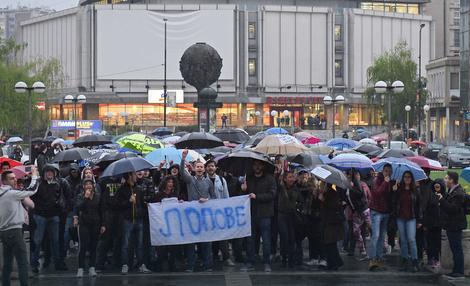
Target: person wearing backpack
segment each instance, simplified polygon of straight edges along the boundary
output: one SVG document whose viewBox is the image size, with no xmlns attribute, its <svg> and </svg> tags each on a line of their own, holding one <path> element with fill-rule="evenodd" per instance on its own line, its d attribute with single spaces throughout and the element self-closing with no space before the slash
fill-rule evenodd
<svg viewBox="0 0 470 286">
<path fill-rule="evenodd" d="M 449 244 L 453 257 L 453 271 L 445 276 L 449 279 L 462 279 L 464 276 L 464 257 L 462 245 L 462 240 L 463 230 L 466 229 L 467 223 L 464 208 L 465 191 L 459 183 L 459 175 L 455 172 L 448 172 L 445 178 L 446 185 L 448 189 L 447 195 L 437 194 L 441 211 L 441 215 L 443 219 L 443 227 L 446 231 Z"/>
</svg>

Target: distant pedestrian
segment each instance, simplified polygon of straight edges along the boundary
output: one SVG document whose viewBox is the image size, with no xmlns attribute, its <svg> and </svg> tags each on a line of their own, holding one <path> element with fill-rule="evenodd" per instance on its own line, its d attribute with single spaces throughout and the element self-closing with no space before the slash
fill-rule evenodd
<svg viewBox="0 0 470 286">
<path fill-rule="evenodd" d="M 25 210 L 22 203 L 23 200 L 35 194 L 38 186 L 38 178 L 36 168 L 32 172 L 32 180 L 30 186 L 24 190 L 17 190 L 17 182 L 15 174 L 10 171 L 3 172 L 1 176 L 2 182 L 0 189 L 0 236 L 3 246 L 3 261 L 2 286 L 9 286 L 11 282 L 10 279 L 12 270 L 13 256 L 17 260 L 20 285 L 24 286 L 28 285 L 28 261 L 26 245 L 23 236 L 23 224 L 25 220 Z"/>
<path fill-rule="evenodd" d="M 228 118 L 226 114 L 224 113 L 221 118 L 222 122 L 222 128 L 227 128 L 227 122 Z"/>
</svg>

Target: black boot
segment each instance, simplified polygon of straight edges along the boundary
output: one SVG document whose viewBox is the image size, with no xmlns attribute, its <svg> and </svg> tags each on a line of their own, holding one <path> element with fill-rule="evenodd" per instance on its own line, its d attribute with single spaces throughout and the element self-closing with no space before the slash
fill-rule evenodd
<svg viewBox="0 0 470 286">
<path fill-rule="evenodd" d="M 415 273 L 419 271 L 419 265 L 418 260 L 413 260 L 412 263 L 412 272 Z"/>
<path fill-rule="evenodd" d="M 405 258 L 401 258 L 401 262 L 400 266 L 399 271 L 402 271 L 403 272 L 408 270 L 409 264 L 409 260 Z"/>
</svg>

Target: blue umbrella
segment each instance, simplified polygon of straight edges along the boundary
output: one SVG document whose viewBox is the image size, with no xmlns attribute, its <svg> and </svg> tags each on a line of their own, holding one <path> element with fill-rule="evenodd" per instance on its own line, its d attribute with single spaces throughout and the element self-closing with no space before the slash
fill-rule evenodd
<svg viewBox="0 0 470 286">
<path fill-rule="evenodd" d="M 462 171 L 460 176 L 465 180 L 468 182 L 470 182 L 470 167 L 466 167 L 468 168 L 464 168 Z"/>
<path fill-rule="evenodd" d="M 165 148 L 157 149 L 153 151 L 145 156 L 145 159 L 156 165 L 157 165 L 164 160 L 167 162 L 174 161 L 172 162 L 178 163 L 181 161 L 182 157 L 182 150 L 179 150 L 173 147 L 169 147 Z M 189 152 L 188 154 L 187 161 L 194 161 L 198 159 L 199 158 L 193 158 L 193 157 Z"/>
<path fill-rule="evenodd" d="M 355 147 L 360 144 L 358 142 L 350 139 L 340 138 L 333 138 L 326 142 L 326 146 L 333 148 L 337 150 L 351 149 Z"/>
<path fill-rule="evenodd" d="M 344 170 L 350 169 L 353 168 L 360 170 L 371 169 L 373 163 L 370 159 L 365 156 L 361 154 L 344 153 L 336 156 L 332 159 L 331 159 L 329 163 L 339 169 Z"/>
<path fill-rule="evenodd" d="M 265 131 L 268 135 L 283 134 L 289 134 L 289 132 L 282 128 L 278 127 L 272 127 L 274 128 L 270 128 Z"/>
<path fill-rule="evenodd" d="M 104 171 L 101 177 L 112 177 L 122 175 L 127 173 L 136 172 L 154 167 L 154 165 L 144 159 L 140 157 L 134 157 L 132 158 L 124 158 L 110 164 Z"/>
<path fill-rule="evenodd" d="M 411 172 L 413 176 L 415 181 L 425 180 L 427 177 L 425 173 L 420 166 L 406 159 L 389 157 L 391 158 L 384 158 L 371 165 L 373 169 L 378 172 L 382 171 L 384 166 L 387 164 L 391 165 L 392 169 L 392 174 L 391 179 L 397 181 L 401 181 L 403 174 L 407 171 Z"/>
</svg>

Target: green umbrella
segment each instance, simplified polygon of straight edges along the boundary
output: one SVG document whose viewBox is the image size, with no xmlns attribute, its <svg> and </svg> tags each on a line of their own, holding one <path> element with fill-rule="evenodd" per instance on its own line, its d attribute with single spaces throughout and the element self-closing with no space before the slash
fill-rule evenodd
<svg viewBox="0 0 470 286">
<path fill-rule="evenodd" d="M 116 141 L 121 147 L 130 149 L 141 153 L 145 155 L 159 148 L 163 148 L 163 144 L 159 141 L 151 137 L 144 134 L 136 133 L 138 134 L 131 134 L 123 137 Z"/>
</svg>

